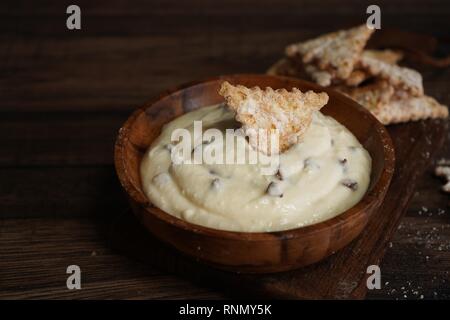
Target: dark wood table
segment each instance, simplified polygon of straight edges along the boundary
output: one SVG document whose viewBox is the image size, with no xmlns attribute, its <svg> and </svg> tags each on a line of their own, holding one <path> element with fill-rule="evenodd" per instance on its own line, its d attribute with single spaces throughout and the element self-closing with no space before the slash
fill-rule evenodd
<svg viewBox="0 0 450 320">
<path fill-rule="evenodd" d="M 237 294 L 169 274 L 116 250 L 111 232 L 115 223 L 129 213 L 113 168 L 113 146 L 117 130 L 132 110 L 162 90 L 187 81 L 225 73 L 262 72 L 281 56 L 285 44 L 335 29 L 358 24 L 365 19 L 367 3 L 360 1 L 225 1 L 164 1 L 76 1 L 82 11 L 82 30 L 70 32 L 66 27 L 66 2 L 38 1 L 3 1 L 0 5 L 0 206 L 0 298 L 133 298 L 139 299 L 230 298 Z M 450 197 L 438 191 L 442 181 L 433 177 L 431 167 L 422 178 L 412 202 L 381 264 L 383 289 L 370 291 L 367 297 L 373 299 L 450 298 Z M 382 25 L 448 38 L 450 7 L 449 1 L 415 1 L 381 1 Z M 440 69 L 425 75 L 426 92 L 449 105 L 450 69 Z M 66 268 L 74 263 L 82 269 L 82 290 L 68 290 Z M 450 146 L 447 142 L 439 157 L 450 158 Z"/>
</svg>

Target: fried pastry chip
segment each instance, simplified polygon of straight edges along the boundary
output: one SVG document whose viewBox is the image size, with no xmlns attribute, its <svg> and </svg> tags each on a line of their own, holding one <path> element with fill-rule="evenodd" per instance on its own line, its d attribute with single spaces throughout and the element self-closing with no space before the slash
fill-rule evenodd
<svg viewBox="0 0 450 320">
<path fill-rule="evenodd" d="M 361 56 L 360 63 L 361 67 L 365 69 L 370 75 L 385 79 L 391 84 L 400 89 L 409 92 L 415 96 L 420 96 L 424 94 L 421 74 L 414 70 L 386 62 L 371 54 L 364 54 Z"/>
<path fill-rule="evenodd" d="M 271 154 L 273 151 L 269 143 L 258 143 L 258 139 L 263 139 L 259 133 L 261 129 L 270 134 L 276 131 L 279 135 L 279 150 L 275 150 L 280 153 L 286 150 L 292 145 L 299 142 L 311 123 L 313 112 L 321 109 L 328 101 L 328 96 L 325 92 L 317 93 L 310 91 L 304 93 L 294 87 L 291 92 L 284 89 L 273 90 L 271 87 L 263 90 L 258 87 L 250 88 L 240 85 L 235 86 L 225 81 L 221 86 L 219 92 L 225 99 L 229 107 L 236 112 L 236 120 L 242 123 L 244 132 L 249 138 L 252 147 L 266 154 Z"/>
<path fill-rule="evenodd" d="M 309 64 L 303 65 L 292 58 L 285 57 L 279 60 L 267 70 L 266 74 L 275 75 L 290 76 L 300 78 L 307 76 L 319 85 L 326 87 L 340 81 L 335 81 L 335 74 L 329 70 L 322 70 L 313 64 Z M 390 64 L 394 64 L 403 58 L 403 54 L 399 51 L 395 51 L 386 49 L 388 50 L 364 50 L 362 54 Z M 356 87 L 364 81 L 371 77 L 371 75 L 368 71 L 361 68 L 358 62 L 355 66 L 355 68 L 347 78 L 343 80 L 344 84 L 351 87 Z"/>
<path fill-rule="evenodd" d="M 403 54 L 399 51 L 395 51 L 386 49 L 388 50 L 364 50 L 361 56 L 365 56 L 371 58 L 393 65 L 395 64 L 403 58 Z M 349 86 L 355 87 L 372 76 L 369 72 L 361 67 L 359 62 L 355 65 L 355 69 L 352 72 L 346 80 L 345 78 L 345 84 Z"/>
<path fill-rule="evenodd" d="M 361 87 L 355 88 L 337 87 L 336 89 L 344 93 L 353 99 L 366 108 L 371 111 L 381 108 L 388 104 L 394 94 L 395 90 L 386 80 L 380 80 L 372 84 Z"/>
<path fill-rule="evenodd" d="M 321 70 L 316 67 L 316 66 L 312 64 L 309 64 L 305 66 L 305 71 L 311 78 L 313 80 L 318 84 L 322 86 L 330 86 L 332 82 L 333 76 L 331 73 L 325 70 Z"/>
<path fill-rule="evenodd" d="M 343 86 L 337 86 L 335 89 L 342 92 L 359 103 L 374 114 L 379 121 L 386 125 L 405 122 L 421 120 L 431 118 L 446 118 L 448 115 L 448 110 L 446 106 L 440 104 L 433 98 L 425 95 L 418 97 L 413 96 L 408 92 L 396 89 L 386 80 L 379 80 L 372 84 L 356 88 L 350 88 Z"/>
<path fill-rule="evenodd" d="M 384 62 L 392 65 L 397 64 L 402 58 L 403 60 L 403 53 L 399 51 L 389 50 L 391 49 L 387 49 L 383 50 L 364 50 L 362 54 L 364 56 L 373 58 Z"/>
<path fill-rule="evenodd" d="M 347 79 L 345 79 L 345 84 L 348 86 L 355 87 L 362 83 L 364 81 L 369 77 L 368 73 L 362 70 L 359 70 L 357 69 L 353 71 Z"/>
<path fill-rule="evenodd" d="M 301 77 L 301 67 L 300 67 L 291 59 L 287 58 L 283 58 L 279 60 L 266 71 L 267 74 L 272 75 L 286 76 Z"/>
<path fill-rule="evenodd" d="M 425 95 L 418 97 L 411 97 L 403 99 L 391 100 L 388 104 L 373 110 L 372 112 L 380 122 L 386 125 L 391 124 L 428 119 L 431 118 L 435 119 L 438 118 L 448 118 L 448 111 L 447 107 L 438 103 L 434 98 Z"/>
<path fill-rule="evenodd" d="M 304 78 L 305 76 L 309 76 L 313 80 L 320 85 L 325 86 L 330 86 L 331 82 L 333 76 L 327 71 L 320 70 L 315 65 L 309 64 L 303 66 L 297 63 L 290 58 L 283 58 L 279 60 L 265 72 L 270 75 L 289 76 L 300 78 Z"/>
<path fill-rule="evenodd" d="M 345 79 L 349 77 L 353 70 L 354 66 L 357 62 L 366 43 L 374 30 L 368 29 L 366 24 L 346 30 L 342 30 L 324 35 L 314 39 L 290 45 L 286 48 L 286 56 L 291 57 L 300 56 L 305 64 L 314 63 L 321 70 L 325 70 L 335 74 L 338 79 Z"/>
</svg>

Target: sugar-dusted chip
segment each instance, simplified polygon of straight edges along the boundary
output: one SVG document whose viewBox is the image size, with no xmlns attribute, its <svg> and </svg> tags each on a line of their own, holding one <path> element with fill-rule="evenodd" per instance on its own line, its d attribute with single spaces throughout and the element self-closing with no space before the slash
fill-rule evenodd
<svg viewBox="0 0 450 320">
<path fill-rule="evenodd" d="M 401 60 L 403 59 L 403 53 L 400 51 L 392 50 L 388 49 L 382 50 L 373 50 L 369 49 L 363 51 L 363 56 L 370 57 L 384 62 L 392 65 L 396 64 Z"/>
<path fill-rule="evenodd" d="M 403 58 L 403 52 L 397 51 L 387 49 L 385 50 L 364 50 L 361 56 L 366 56 L 375 59 L 379 60 L 386 63 L 394 65 Z M 368 79 L 372 76 L 368 71 L 361 67 L 359 62 L 355 65 L 355 69 L 352 72 L 346 80 L 345 78 L 345 84 L 349 86 L 355 87 L 359 85 L 363 82 Z"/>
<path fill-rule="evenodd" d="M 427 119 L 446 118 L 448 117 L 448 108 L 445 106 L 438 103 L 434 98 L 425 95 L 418 97 L 412 97 L 396 100 L 392 100 L 386 105 L 380 108 L 378 108 L 372 111 L 379 121 L 386 125 L 389 124 L 400 123 Z"/>
<path fill-rule="evenodd" d="M 260 133 L 263 129 L 268 135 L 277 132 L 279 139 L 279 152 L 281 153 L 300 140 L 310 125 L 313 112 L 319 110 L 327 103 L 329 98 L 325 92 L 317 93 L 310 91 L 304 93 L 294 87 L 291 92 L 284 89 L 273 90 L 271 87 L 263 90 L 258 87 L 250 88 L 240 85 L 233 86 L 228 82 L 223 82 L 219 92 L 225 99 L 229 107 L 236 112 L 236 120 L 242 123 L 244 132 L 249 138 L 252 147 L 266 154 L 272 154 L 270 143 L 262 144 L 258 140 L 262 138 Z"/>
<path fill-rule="evenodd" d="M 376 76 L 380 78 L 385 79 L 391 83 L 391 84 L 400 89 L 409 92 L 415 96 L 420 96 L 424 94 L 421 74 L 415 70 L 389 63 L 379 59 L 379 58 L 370 54 L 364 54 L 361 56 L 360 63 L 361 67 L 365 69 L 372 76 Z"/>
<path fill-rule="evenodd" d="M 369 74 L 366 71 L 358 69 L 354 69 L 347 79 L 344 80 L 344 81 L 347 86 L 354 87 L 358 86 L 360 84 L 368 78 L 369 78 Z"/>
<path fill-rule="evenodd" d="M 333 76 L 331 73 L 325 70 L 321 70 L 316 67 L 316 66 L 312 64 L 309 64 L 304 67 L 305 71 L 311 78 L 313 80 L 318 84 L 325 87 L 330 86 L 332 82 Z"/>
<path fill-rule="evenodd" d="M 394 88 L 389 82 L 381 79 L 371 84 L 356 88 L 351 88 L 343 86 L 336 86 L 335 89 L 344 93 L 359 103 L 374 114 L 379 121 L 386 125 L 405 122 L 421 120 L 431 118 L 446 118 L 448 115 L 448 110 L 446 106 L 440 104 L 433 98 L 425 95 L 417 97 L 408 92 Z"/>
<path fill-rule="evenodd" d="M 366 108 L 371 111 L 383 107 L 389 103 L 395 92 L 394 87 L 390 85 L 387 81 L 383 80 L 379 80 L 371 84 L 360 87 L 354 88 L 350 88 L 343 86 L 335 88 L 344 93 L 359 103 Z"/>
<path fill-rule="evenodd" d="M 297 63 L 293 60 L 288 58 L 283 58 L 279 60 L 269 68 L 266 72 L 266 73 L 270 75 L 287 76 L 298 77 L 302 77 L 302 67 Z"/>
<path fill-rule="evenodd" d="M 325 86 L 330 86 L 333 77 L 334 76 L 327 71 L 318 69 L 317 67 L 311 64 L 303 65 L 297 62 L 290 58 L 283 58 L 279 60 L 268 69 L 266 73 L 270 75 L 289 76 L 300 78 L 310 77 L 313 80 L 320 85 Z"/>
<path fill-rule="evenodd" d="M 355 67 L 354 66 L 358 60 L 364 47 L 374 30 L 367 28 L 366 24 L 346 30 L 342 30 L 324 35 L 314 39 L 290 45 L 286 48 L 286 55 L 290 57 L 300 56 L 304 64 L 314 63 L 319 69 L 328 71 L 335 74 L 338 79 L 347 79 Z"/>
</svg>

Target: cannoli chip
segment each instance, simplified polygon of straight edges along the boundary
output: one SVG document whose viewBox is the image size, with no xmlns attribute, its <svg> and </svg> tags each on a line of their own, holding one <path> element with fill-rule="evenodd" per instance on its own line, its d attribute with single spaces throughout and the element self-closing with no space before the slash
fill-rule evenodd
<svg viewBox="0 0 450 320">
<path fill-rule="evenodd" d="M 332 74 L 325 70 L 320 70 L 314 64 L 309 64 L 302 66 L 295 62 L 290 58 L 283 58 L 279 60 L 266 71 L 267 74 L 271 75 L 290 76 L 294 77 L 301 78 L 308 76 L 313 80 L 320 85 L 325 86 L 329 86 L 331 83 L 333 77 Z"/>
<path fill-rule="evenodd" d="M 369 54 L 363 54 L 360 61 L 361 66 L 369 72 L 371 76 L 376 76 L 389 81 L 393 85 L 401 89 L 409 92 L 415 96 L 420 96 L 424 94 L 421 74 L 415 70 L 403 67 L 380 60 L 380 59 Z"/>
<path fill-rule="evenodd" d="M 364 50 L 362 54 L 364 56 L 371 58 L 393 65 L 395 64 L 403 58 L 403 54 L 399 51 L 396 51 L 387 49 L 385 50 Z M 361 68 L 359 61 L 355 66 L 355 68 L 352 72 L 346 80 L 345 78 L 345 85 L 355 87 L 357 86 L 372 76 L 367 70 Z"/>
<path fill-rule="evenodd" d="M 387 81 L 381 80 L 372 84 L 361 87 L 353 88 L 348 88 L 344 87 L 336 88 L 340 91 L 346 94 L 366 108 L 371 111 L 377 109 L 381 108 L 388 104 L 395 92 L 394 87 L 390 85 Z"/>
<path fill-rule="evenodd" d="M 368 49 L 363 51 L 363 56 L 370 57 L 379 60 L 392 65 L 397 64 L 402 58 L 403 60 L 403 53 L 399 51 L 389 50 L 391 49 L 379 50 Z"/>
<path fill-rule="evenodd" d="M 311 78 L 313 80 L 318 84 L 325 87 L 330 86 L 332 82 L 333 76 L 331 73 L 325 70 L 321 70 L 316 67 L 316 66 L 312 64 L 309 64 L 305 66 L 305 71 Z"/>
<path fill-rule="evenodd" d="M 345 84 L 348 86 L 356 87 L 369 77 L 369 76 L 366 71 L 356 69 L 355 71 L 354 69 L 347 79 L 345 79 Z"/>
<path fill-rule="evenodd" d="M 406 91 L 396 89 L 390 83 L 385 80 L 379 80 L 372 84 L 356 88 L 350 88 L 343 86 L 338 86 L 334 89 L 340 91 L 359 103 L 371 112 L 381 122 L 385 125 L 413 121 L 422 120 L 430 118 L 444 118 L 448 117 L 448 110 L 446 106 L 440 104 L 433 98 L 425 95 L 417 97 Z"/>
<path fill-rule="evenodd" d="M 389 124 L 400 123 L 427 119 L 446 118 L 448 117 L 448 108 L 445 106 L 438 103 L 434 98 L 425 95 L 418 97 L 411 97 L 402 99 L 392 100 L 387 104 L 380 108 L 374 109 L 373 113 L 379 121 L 386 125 Z"/>
<path fill-rule="evenodd" d="M 267 74 L 271 75 L 290 76 L 297 77 L 301 77 L 301 69 L 295 62 L 288 58 L 283 58 L 279 60 L 269 68 L 266 72 Z"/>
<path fill-rule="evenodd" d="M 314 39 L 299 43 L 290 45 L 286 49 L 286 55 L 290 57 L 301 56 L 304 64 L 314 63 L 322 70 L 335 71 L 337 78 L 344 79 L 348 78 L 353 70 L 355 64 L 358 60 L 364 47 L 374 30 L 367 28 L 366 24 L 346 30 L 342 30 L 324 35 Z"/>
<path fill-rule="evenodd" d="M 270 134 L 277 130 L 279 140 L 279 149 L 274 151 L 282 152 L 286 150 L 293 144 L 299 142 L 311 123 L 313 112 L 321 109 L 328 101 L 328 95 L 325 93 L 317 93 L 310 91 L 304 93 L 294 87 L 291 92 L 284 89 L 273 90 L 271 87 L 263 90 L 258 87 L 250 88 L 240 85 L 235 86 L 225 81 L 221 86 L 219 92 L 225 99 L 229 107 L 236 112 L 236 120 L 242 123 L 244 132 L 250 138 L 249 140 L 252 147 L 266 154 L 271 154 L 273 151 L 269 143 L 258 143 L 261 135 L 257 136 L 261 129 Z"/>
</svg>

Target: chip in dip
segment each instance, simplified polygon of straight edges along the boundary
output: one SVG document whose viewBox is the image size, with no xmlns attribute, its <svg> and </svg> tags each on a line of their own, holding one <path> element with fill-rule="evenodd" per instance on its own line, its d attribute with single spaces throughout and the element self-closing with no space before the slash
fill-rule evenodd
<svg viewBox="0 0 450 320">
<path fill-rule="evenodd" d="M 165 212 L 191 223 L 215 229 L 245 232 L 266 232 L 286 230 L 310 225 L 332 218 L 353 206 L 364 196 L 369 184 L 371 168 L 371 157 L 349 130 L 332 118 L 324 115 L 319 111 L 313 111 L 311 123 L 303 135 L 302 140 L 280 154 L 264 155 L 258 151 L 260 161 L 254 164 L 222 163 L 174 163 L 173 156 L 174 143 L 171 138 L 176 129 L 183 128 L 194 134 L 194 120 L 202 121 L 203 129 L 216 128 L 222 132 L 229 128 L 234 129 L 240 126 L 235 120 L 235 113 L 223 104 L 206 106 L 180 116 L 164 126 L 160 136 L 154 141 L 141 162 L 141 178 L 143 189 L 150 201 Z M 247 151 L 252 148 L 245 136 L 236 133 L 234 146 L 244 145 Z M 264 170 L 271 157 L 278 157 L 276 170 L 269 174 Z M 194 138 L 193 150 L 200 144 L 206 148 L 212 148 L 220 141 L 214 140 L 196 142 Z M 224 154 L 228 150 L 225 145 Z"/>
</svg>

